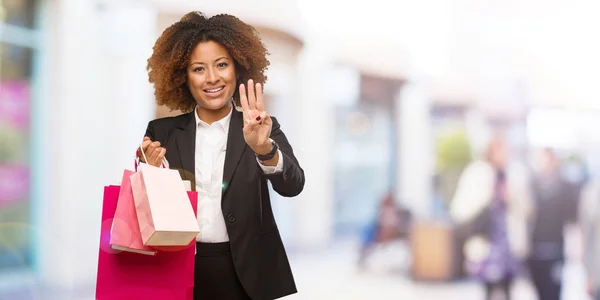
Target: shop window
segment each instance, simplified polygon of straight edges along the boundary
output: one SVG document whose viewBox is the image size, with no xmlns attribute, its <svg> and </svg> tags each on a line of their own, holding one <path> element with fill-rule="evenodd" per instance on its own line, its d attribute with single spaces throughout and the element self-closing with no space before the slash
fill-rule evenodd
<svg viewBox="0 0 600 300">
<path fill-rule="evenodd" d="M 35 0 L 2 0 L 0 3 L 0 22 L 21 27 L 32 28 L 34 27 L 35 17 Z"/>
<path fill-rule="evenodd" d="M 32 70 L 32 61 L 34 50 L 5 42 L 1 42 L 0 47 L 0 272 L 9 269 L 29 266 L 31 262 L 31 227 L 32 221 L 30 217 L 30 170 L 29 157 L 30 121 Z M 15 1 L 4 1 L 5 7 L 7 2 Z"/>
</svg>

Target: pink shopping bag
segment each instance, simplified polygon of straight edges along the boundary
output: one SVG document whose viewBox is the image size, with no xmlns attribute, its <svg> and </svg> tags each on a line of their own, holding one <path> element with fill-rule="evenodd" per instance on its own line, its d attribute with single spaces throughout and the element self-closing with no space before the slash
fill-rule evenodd
<svg viewBox="0 0 600 300">
<path fill-rule="evenodd" d="M 154 255 L 158 252 L 150 247 L 144 245 L 142 240 L 136 212 L 130 180 L 130 176 L 135 173 L 129 170 L 125 170 L 123 176 L 115 214 L 110 233 L 110 247 L 115 250 L 119 250 L 148 255 Z"/>
<path fill-rule="evenodd" d="M 132 286 L 123 288 L 116 289 L 107 293 L 103 298 L 97 297 L 96 300 L 102 300 L 106 299 L 117 300 L 134 300 L 138 299 L 143 300 L 149 299 L 154 300 L 170 300 L 174 299 L 189 300 L 193 300 L 193 288 L 173 288 L 171 289 L 158 287 L 150 289 Z"/>
<path fill-rule="evenodd" d="M 104 191 L 101 232 L 99 250 L 98 267 L 96 287 L 96 300 L 127 300 L 136 299 L 159 300 L 191 300 L 194 282 L 195 241 L 190 242 L 187 247 L 171 248 L 162 248 L 155 256 L 141 255 L 136 253 L 117 251 L 110 247 L 110 233 L 118 202 L 120 186 L 105 186 Z M 197 207 L 197 192 L 187 192 L 188 198 L 195 215 Z"/>
<path fill-rule="evenodd" d="M 187 245 L 194 240 L 199 233 L 199 228 L 197 220 L 186 194 L 186 187 L 177 170 L 156 167 L 143 163 L 138 166 L 138 171 L 130 176 L 137 216 L 144 245 L 149 246 L 178 246 Z"/>
</svg>

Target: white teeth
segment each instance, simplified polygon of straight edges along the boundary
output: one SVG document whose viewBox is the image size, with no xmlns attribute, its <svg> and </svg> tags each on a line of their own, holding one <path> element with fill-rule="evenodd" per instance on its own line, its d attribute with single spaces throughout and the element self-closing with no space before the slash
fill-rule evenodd
<svg viewBox="0 0 600 300">
<path fill-rule="evenodd" d="M 220 88 L 209 90 L 204 90 L 209 93 L 213 93 L 221 91 L 224 87 L 220 87 Z"/>
</svg>

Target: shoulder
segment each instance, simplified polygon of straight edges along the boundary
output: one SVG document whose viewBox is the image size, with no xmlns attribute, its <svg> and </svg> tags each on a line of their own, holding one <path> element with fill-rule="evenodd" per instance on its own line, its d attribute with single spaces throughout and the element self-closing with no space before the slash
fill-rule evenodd
<svg viewBox="0 0 600 300">
<path fill-rule="evenodd" d="M 172 128 L 188 120 L 190 116 L 190 114 L 189 113 L 185 113 L 177 116 L 166 117 L 155 119 L 149 122 L 149 127 L 153 127 L 153 129 L 165 129 L 167 130 Z"/>
<path fill-rule="evenodd" d="M 465 168 L 465 169 L 463 173 L 465 176 L 471 176 L 476 178 L 480 176 L 487 176 L 491 174 L 493 174 L 494 171 L 492 166 L 488 163 L 482 160 L 476 160 L 472 162 Z"/>
<path fill-rule="evenodd" d="M 185 128 L 186 124 L 189 124 L 189 118 L 193 116 L 189 113 L 171 117 L 166 117 L 153 120 L 149 122 L 146 132 L 146 136 L 150 137 L 152 140 L 156 140 L 161 142 L 165 142 L 171 134 L 176 128 Z"/>
<path fill-rule="evenodd" d="M 459 184 L 465 188 L 470 189 L 473 187 L 478 187 L 482 191 L 487 190 L 493 182 L 495 172 L 493 168 L 487 162 L 480 160 L 475 160 L 465 167 L 461 174 L 459 178 Z"/>
</svg>

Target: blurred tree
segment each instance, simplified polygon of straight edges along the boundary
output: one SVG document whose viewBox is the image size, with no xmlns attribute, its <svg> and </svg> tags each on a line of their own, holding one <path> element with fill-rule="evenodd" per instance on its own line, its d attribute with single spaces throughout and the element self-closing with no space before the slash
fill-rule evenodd
<svg viewBox="0 0 600 300">
<path fill-rule="evenodd" d="M 439 194 L 446 206 L 451 200 L 455 191 L 458 180 L 462 171 L 472 159 L 472 155 L 469 141 L 466 133 L 462 130 L 455 130 L 439 136 L 436 141 L 436 171 L 438 175 L 438 181 Z"/>
<path fill-rule="evenodd" d="M 471 160 L 471 152 L 468 138 L 465 132 L 457 130 L 440 136 L 436 142 L 436 160 L 437 164 L 436 167 L 439 172 L 447 169 L 464 168 Z"/>
</svg>

